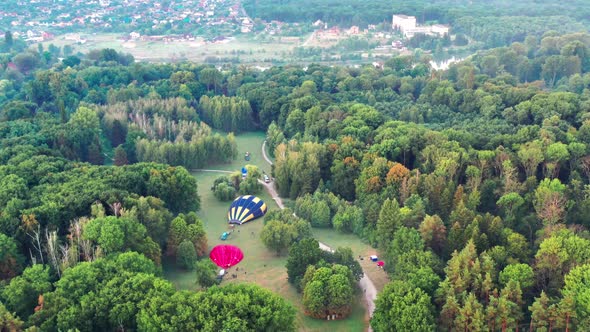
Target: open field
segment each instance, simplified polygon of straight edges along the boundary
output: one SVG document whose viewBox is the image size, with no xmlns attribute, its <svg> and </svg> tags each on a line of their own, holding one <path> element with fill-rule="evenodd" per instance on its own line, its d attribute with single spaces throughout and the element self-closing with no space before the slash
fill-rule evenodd
<svg viewBox="0 0 590 332">
<path fill-rule="evenodd" d="M 382 269 L 378 267 L 375 263 L 370 261 L 369 256 L 378 254 L 377 250 L 368 244 L 362 242 L 356 235 L 350 234 L 343 234 L 331 229 L 324 229 L 314 228 L 313 231 L 314 238 L 323 243 L 333 248 L 344 247 L 349 247 L 352 249 L 354 257 L 358 257 L 359 255 L 364 258 L 360 262 L 360 263 L 364 271 L 369 277 L 378 291 L 381 291 L 389 280 L 386 272 Z"/>
<path fill-rule="evenodd" d="M 74 35 L 85 41 L 81 43 L 70 34 L 57 36 L 53 39 L 42 43 L 46 49 L 51 44 L 61 47 L 68 45 L 72 47 L 74 55 L 79 52 L 85 54 L 91 50 L 109 48 L 120 52 L 132 54 L 136 60 L 150 62 L 168 62 L 191 61 L 199 63 L 239 63 L 257 65 L 264 67 L 289 63 L 301 63 L 316 62 L 328 64 L 336 63 L 353 65 L 370 62 L 371 59 L 341 61 L 339 55 L 334 54 L 323 60 L 316 59 L 293 59 L 293 52 L 296 47 L 328 48 L 335 45 L 340 41 L 350 38 L 350 34 L 332 35 L 320 34 L 316 32 L 298 37 L 285 37 L 269 36 L 261 37 L 248 35 L 244 36 L 230 37 L 214 43 L 208 42 L 202 38 L 198 37 L 193 40 L 144 40 L 140 39 L 125 41 L 121 39 L 122 34 L 106 33 L 86 34 L 82 33 Z M 388 57 L 399 53 L 398 51 L 373 49 L 373 55 L 381 57 Z"/>
<path fill-rule="evenodd" d="M 257 132 L 247 132 L 236 135 L 236 140 L 238 152 L 238 157 L 231 163 L 223 164 L 219 164 L 208 166 L 209 169 L 235 171 L 239 171 L 244 165 L 249 164 L 257 166 L 261 170 L 269 174 L 271 171 L 271 166 L 263 159 L 261 147 L 262 143 L 265 139 L 266 135 L 264 132 L 259 131 Z M 244 159 L 245 152 L 250 152 L 251 161 L 247 162 Z M 225 132 L 217 130 L 213 130 L 213 133 L 219 133 L 225 136 Z"/>
<path fill-rule="evenodd" d="M 223 232 L 228 230 L 226 215 L 230 202 L 222 202 L 217 200 L 210 189 L 214 181 L 221 173 L 197 171 L 193 173 L 198 182 L 198 190 L 201 197 L 201 210 L 197 213 L 204 222 L 207 233 L 210 248 L 218 244 L 225 243 L 239 246 L 244 252 L 244 259 L 237 266 L 230 269 L 223 283 L 242 282 L 250 282 L 258 284 L 279 294 L 293 304 L 298 309 L 297 320 L 300 331 L 361 331 L 366 329 L 365 310 L 362 304 L 362 294 L 358 294 L 351 316 L 345 320 L 339 321 L 327 321 L 310 318 L 304 315 L 301 301 L 301 297 L 287 281 L 286 264 L 286 255 L 278 256 L 263 245 L 259 237 L 264 221 L 260 219 L 236 227 L 234 232 L 227 241 L 222 241 L 218 238 Z M 249 163 L 257 166 L 270 173 L 270 166 L 262 159 L 261 147 L 265 134 L 261 132 L 243 134 L 236 137 L 239 154 L 238 158 L 230 164 L 214 165 L 209 169 L 234 170 L 239 170 L 245 163 L 243 159 L 243 153 L 248 150 L 251 154 L 251 159 Z M 197 290 L 193 273 L 177 269 L 173 262 L 164 262 L 164 275 L 180 289 Z M 269 209 L 279 208 L 264 190 L 259 196 L 269 205 Z M 236 279 L 231 278 L 231 274 L 238 274 Z"/>
<path fill-rule="evenodd" d="M 332 229 L 324 229 L 314 228 L 313 233 L 314 237 L 323 243 L 333 248 L 342 247 L 349 247 L 352 249 L 354 257 L 362 256 L 364 259 L 360 263 L 364 270 L 372 281 L 378 291 L 381 291 L 389 280 L 386 272 L 368 259 L 369 255 L 379 255 L 376 249 L 367 244 L 362 242 L 356 235 L 339 233 Z M 284 198 L 282 199 L 285 206 L 290 206 L 294 204 L 294 201 Z M 268 145 L 266 149 L 267 154 L 272 161 L 275 161 L 269 154 Z"/>
<path fill-rule="evenodd" d="M 276 37 L 266 40 L 260 40 L 250 37 L 238 37 L 215 43 L 206 43 L 202 38 L 197 38 L 193 41 L 151 41 L 135 40 L 126 42 L 120 39 L 121 34 L 79 34 L 87 40 L 82 45 L 74 40 L 66 40 L 66 36 L 58 36 L 54 39 L 43 43 L 46 48 L 50 43 L 60 47 L 71 45 L 75 53 L 79 52 L 85 53 L 93 49 L 111 48 L 123 52 L 132 54 L 137 60 L 157 62 L 163 61 L 170 62 L 187 60 L 202 62 L 211 57 L 232 58 L 239 56 L 240 62 L 251 63 L 259 63 L 276 59 L 282 59 L 297 46 L 301 46 L 302 42 L 300 38 Z"/>
<path fill-rule="evenodd" d="M 318 47 L 325 48 L 333 46 L 337 44 L 341 41 L 351 37 L 348 35 L 338 35 L 323 33 L 314 32 L 310 37 L 308 37 L 305 43 L 305 46 L 310 47 Z"/>
</svg>

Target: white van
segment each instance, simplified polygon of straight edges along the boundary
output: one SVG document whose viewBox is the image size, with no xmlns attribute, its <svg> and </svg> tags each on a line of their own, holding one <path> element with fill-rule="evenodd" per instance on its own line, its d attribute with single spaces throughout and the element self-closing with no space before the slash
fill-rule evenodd
<svg viewBox="0 0 590 332">
<path fill-rule="evenodd" d="M 265 173 L 264 177 L 264 181 L 265 183 L 269 183 L 270 181 L 270 179 Z"/>
</svg>

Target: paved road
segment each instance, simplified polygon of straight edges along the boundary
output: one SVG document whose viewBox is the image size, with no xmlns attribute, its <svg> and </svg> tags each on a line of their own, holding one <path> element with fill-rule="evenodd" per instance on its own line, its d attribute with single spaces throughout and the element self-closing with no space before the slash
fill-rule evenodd
<svg viewBox="0 0 590 332">
<path fill-rule="evenodd" d="M 370 318 L 374 312 L 375 306 L 374 302 L 377 296 L 377 292 L 376 288 L 370 278 L 369 278 L 365 272 L 359 282 L 360 289 L 363 289 L 364 293 L 365 302 Z M 272 198 L 274 199 L 278 206 L 282 209 L 284 208 L 282 201 L 272 184 L 272 182 L 267 184 L 260 181 L 264 184 Z M 262 145 L 262 154 L 267 163 L 271 165 L 273 164 L 269 157 L 267 156 L 266 151 L 266 139 Z M 320 242 L 319 245 L 322 250 L 327 251 L 333 252 L 334 250 L 329 246 L 325 244 Z M 372 331 L 370 325 L 368 331 Z"/>
</svg>

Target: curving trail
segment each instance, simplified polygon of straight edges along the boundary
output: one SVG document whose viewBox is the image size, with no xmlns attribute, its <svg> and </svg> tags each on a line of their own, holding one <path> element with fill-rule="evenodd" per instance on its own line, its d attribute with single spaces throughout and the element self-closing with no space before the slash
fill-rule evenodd
<svg viewBox="0 0 590 332">
<path fill-rule="evenodd" d="M 360 289 L 363 289 L 365 302 L 370 318 L 374 312 L 375 306 L 375 301 L 377 296 L 377 292 L 376 288 L 371 280 L 365 272 L 359 282 Z M 260 180 L 259 180 L 266 188 L 269 193 L 274 200 L 281 209 L 285 209 L 281 199 L 272 184 L 272 182 L 267 184 Z M 273 166 L 273 163 L 267 155 L 266 152 L 266 139 L 262 145 L 262 154 L 267 163 Z M 334 250 L 329 246 L 321 242 L 319 242 L 320 249 L 327 251 L 333 252 Z M 370 324 L 368 331 L 372 331 Z"/>
<path fill-rule="evenodd" d="M 209 172 L 224 173 L 231 174 L 236 172 L 234 171 L 235 172 L 223 170 L 207 169 L 191 169 L 191 171 Z"/>
<path fill-rule="evenodd" d="M 377 290 L 373 283 L 365 272 L 359 282 L 359 286 L 364 292 L 364 302 L 366 306 L 370 318 L 375 310 L 375 302 L 377 295 Z M 272 183 L 266 183 L 262 180 L 257 180 L 263 185 L 276 203 L 281 210 L 285 208 L 283 203 Z M 225 170 L 205 169 L 193 169 L 192 171 L 212 172 L 225 173 L 230 174 L 235 172 Z M 266 152 L 266 139 L 262 145 L 262 153 L 263 157 L 268 164 L 273 165 L 273 163 L 267 155 Z M 321 242 L 318 243 L 321 250 L 333 252 L 334 251 L 331 247 Z M 368 332 L 372 332 L 372 329 L 369 324 Z"/>
<path fill-rule="evenodd" d="M 258 180 L 266 189 L 276 203 L 280 209 L 284 209 L 285 208 L 282 202 L 282 201 L 271 182 L 271 183 L 265 183 L 264 181 L 260 180 Z"/>
<path fill-rule="evenodd" d="M 262 146 L 262 152 L 263 158 L 267 161 L 265 162 L 269 163 L 272 167 L 273 163 L 269 158 L 266 153 L 266 140 L 264 140 Z"/>
</svg>

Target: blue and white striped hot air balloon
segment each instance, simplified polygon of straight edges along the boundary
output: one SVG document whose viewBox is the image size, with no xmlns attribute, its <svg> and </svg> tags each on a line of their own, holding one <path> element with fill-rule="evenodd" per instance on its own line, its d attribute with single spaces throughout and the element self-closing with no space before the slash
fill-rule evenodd
<svg viewBox="0 0 590 332">
<path fill-rule="evenodd" d="M 257 218 L 262 216 L 267 212 L 267 207 L 263 200 L 255 196 L 249 195 L 245 195 L 237 198 L 233 201 L 229 209 L 228 214 L 228 222 L 231 224 L 238 224 L 240 225 Z"/>
</svg>

